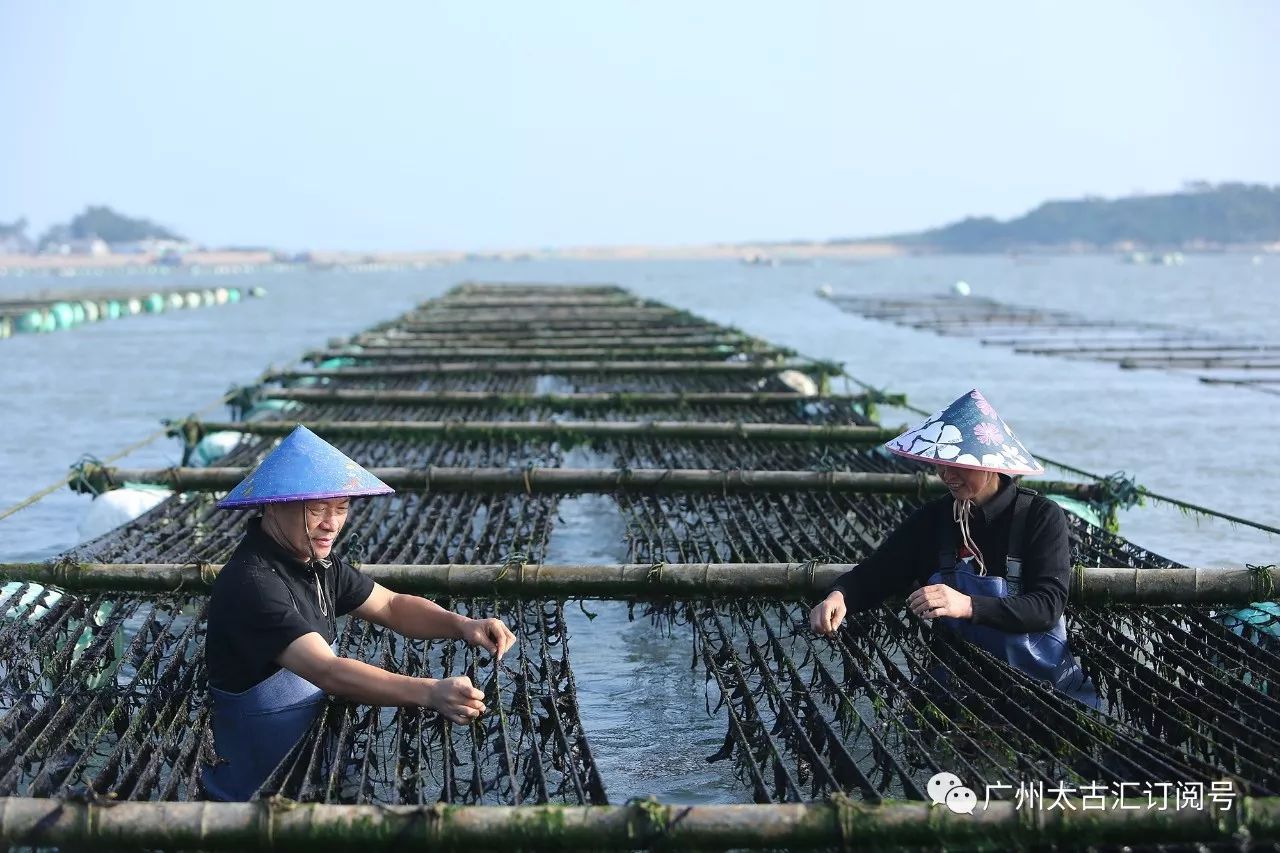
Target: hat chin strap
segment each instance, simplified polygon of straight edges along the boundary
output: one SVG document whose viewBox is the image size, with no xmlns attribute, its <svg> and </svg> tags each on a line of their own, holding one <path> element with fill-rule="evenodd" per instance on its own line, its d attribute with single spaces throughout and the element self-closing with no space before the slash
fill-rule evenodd
<svg viewBox="0 0 1280 853">
<path fill-rule="evenodd" d="M 305 502 L 301 502 L 303 527 L 311 557 L 311 562 L 320 564 L 322 569 L 326 568 L 315 552 L 310 533 Z M 327 596 L 322 590 L 321 571 L 316 571 L 316 590 L 318 605 L 323 616 L 328 616 Z"/>
<path fill-rule="evenodd" d="M 957 522 L 960 528 L 963 544 L 973 555 L 974 560 L 979 569 L 978 574 L 984 576 L 987 572 L 981 552 L 971 537 L 969 519 L 973 509 L 973 502 L 969 499 L 962 500 L 956 499 L 953 503 L 953 520 Z"/>
</svg>

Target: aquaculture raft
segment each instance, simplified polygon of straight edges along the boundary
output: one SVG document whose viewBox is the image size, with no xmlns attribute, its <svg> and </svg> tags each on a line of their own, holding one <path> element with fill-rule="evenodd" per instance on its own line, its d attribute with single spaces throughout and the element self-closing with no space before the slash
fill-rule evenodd
<svg viewBox="0 0 1280 853">
<path fill-rule="evenodd" d="M 203 288 L 189 287 L 162 289 L 97 289 L 68 292 L 45 292 L 23 296 L 0 297 L 0 339 L 23 333 L 44 333 L 75 328 L 84 324 L 143 314 L 156 314 L 171 311 L 238 303 L 241 299 L 265 295 L 265 289 L 258 287 L 220 287 Z"/>
<path fill-rule="evenodd" d="M 270 403 L 288 423 L 308 422 L 363 465 L 400 471 L 396 497 L 356 502 L 339 546 L 390 587 L 432 592 L 463 612 L 506 618 L 519 641 L 502 665 L 457 643 L 409 641 L 357 619 L 341 624 L 339 652 L 411 675 L 470 675 L 495 712 L 470 727 L 448 726 L 430 712 L 329 703 L 317 725 L 265 784 L 257 803 L 199 806 L 197 778 L 211 741 L 202 649 L 206 586 L 239 540 L 249 514 L 215 510 L 214 500 L 277 441 L 277 425 L 252 421 L 174 426 L 189 445 L 209 431 L 239 426 L 243 440 L 215 469 L 81 469 L 78 486 L 97 491 L 135 480 L 162 479 L 183 491 L 141 518 L 45 566 L 3 567 L 11 587 L 0 644 L 0 837 L 9 842 L 277 848 L 403 844 L 645 847 L 665 842 L 706 848 L 886 845 L 1216 841 L 1245 827 L 1257 838 L 1275 838 L 1280 667 L 1253 627 L 1228 628 L 1202 603 L 1271 597 L 1275 572 L 1179 573 L 1172 562 L 1069 515 L 1076 563 L 1131 571 L 1078 575 L 1078 600 L 1100 584 L 1104 593 L 1069 610 L 1072 644 L 1105 696 L 1106 714 L 1091 712 L 970 647 L 950 645 L 895 603 L 855 618 L 833 641 L 812 636 L 804 612 L 838 567 L 861 559 L 937 487 L 918 467 L 868 445 L 878 395 L 796 393 L 794 371 L 830 378 L 839 366 L 806 361 L 734 331 L 611 288 L 465 285 L 324 354 L 322 366 L 280 374 L 237 398 L 233 418 Z M 667 641 L 689 649 L 726 734 L 717 758 L 741 784 L 742 805 L 611 804 L 577 699 L 571 647 L 593 639 L 567 630 L 565 601 L 585 597 L 627 598 Z M 923 805 L 925 783 L 943 769 L 972 785 L 1156 782 L 1236 785 L 1229 811 L 1048 813 L 1040 824 L 1013 810 L 1013 788 L 993 790 L 996 808 L 979 818 Z M 586 491 L 610 496 L 627 526 L 625 566 L 544 566 L 563 500 Z M 423 349 L 528 350 L 531 338 L 548 342 L 535 370 L 494 368 L 530 360 L 475 360 L 442 372 Z M 611 355 L 592 362 L 571 353 L 576 331 L 608 340 Z M 1097 485 L 1045 481 L 1042 488 L 1105 501 Z M 671 359 L 663 348 L 704 349 L 703 358 Z M 946 698 L 938 679 L 966 687 Z M 686 425 L 649 431 L 648 421 Z M 743 424 L 736 436 L 710 427 Z"/>
<path fill-rule="evenodd" d="M 824 292 L 820 295 L 848 313 L 948 336 L 981 338 L 983 344 L 1012 347 L 1016 353 L 1108 362 L 1125 369 L 1158 369 L 1174 371 L 1196 371 L 1201 383 L 1234 385 L 1273 394 L 1280 394 L 1280 347 L 1267 340 L 1252 341 L 1159 323 L 1116 320 L 1099 320 L 1071 312 L 1009 304 L 988 298 L 949 294 L 906 297 L 899 295 L 855 295 Z"/>
</svg>

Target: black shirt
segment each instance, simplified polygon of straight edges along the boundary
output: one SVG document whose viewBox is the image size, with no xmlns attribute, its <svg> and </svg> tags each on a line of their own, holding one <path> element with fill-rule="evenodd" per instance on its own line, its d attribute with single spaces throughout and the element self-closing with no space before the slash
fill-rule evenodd
<svg viewBox="0 0 1280 853">
<path fill-rule="evenodd" d="M 207 624 L 206 659 L 210 686 L 230 692 L 244 692 L 280 669 L 275 660 L 292 641 L 316 631 L 330 644 L 335 638 L 336 618 L 364 604 L 374 587 L 374 582 L 334 555 L 327 566 L 312 567 L 292 555 L 261 529 L 261 518 L 251 519 L 245 537 L 219 573 L 212 587 Z M 322 614 L 317 589 L 318 581 L 328 604 L 329 616 Z"/>
<path fill-rule="evenodd" d="M 1028 633 L 1049 630 L 1065 610 L 1070 582 L 1070 552 L 1067 525 L 1063 509 L 1043 496 L 1035 495 L 1029 508 L 1022 547 L 1022 594 L 1001 599 L 987 596 L 972 596 L 973 622 L 1013 633 Z M 939 552 L 952 544 L 940 541 L 941 531 L 950 530 L 957 552 L 960 548 L 960 528 L 952 519 L 953 498 L 947 495 L 920 508 L 893 532 L 870 557 L 839 578 L 833 588 L 842 590 L 850 613 L 874 607 L 893 594 L 900 596 L 921 585 L 938 569 Z M 970 520 L 970 535 L 983 557 L 988 575 L 1004 577 L 1016 487 L 1008 477 L 1001 475 L 1000 489 L 987 503 L 975 507 Z"/>
</svg>

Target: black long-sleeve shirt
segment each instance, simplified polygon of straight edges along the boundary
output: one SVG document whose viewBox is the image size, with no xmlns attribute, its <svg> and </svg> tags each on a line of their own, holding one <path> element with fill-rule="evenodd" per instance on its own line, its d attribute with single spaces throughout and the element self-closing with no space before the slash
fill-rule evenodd
<svg viewBox="0 0 1280 853">
<path fill-rule="evenodd" d="M 1049 630 L 1065 610 L 1070 582 L 1070 552 L 1066 519 L 1060 506 L 1037 494 L 1029 507 L 1022 550 L 1022 593 L 1004 598 L 972 595 L 972 622 L 1012 633 L 1029 633 Z M 938 570 L 939 554 L 945 543 L 938 541 L 943 525 L 953 533 L 956 551 L 961 547 L 959 527 L 952 518 L 953 499 L 947 495 L 920 508 L 897 529 L 867 559 L 839 578 L 833 588 L 843 592 L 849 613 L 875 607 L 889 596 L 906 594 Z M 1000 490 L 982 506 L 975 506 L 970 521 L 970 536 L 982 553 L 988 576 L 1005 576 L 1016 485 L 1002 474 Z"/>
</svg>

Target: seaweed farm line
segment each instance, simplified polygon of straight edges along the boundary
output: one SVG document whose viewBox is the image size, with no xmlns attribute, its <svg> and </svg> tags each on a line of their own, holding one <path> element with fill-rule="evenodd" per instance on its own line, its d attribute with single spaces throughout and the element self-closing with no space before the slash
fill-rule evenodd
<svg viewBox="0 0 1280 853">
<path fill-rule="evenodd" d="M 22 296 L 0 297 L 0 340 L 16 334 L 43 333 L 72 329 L 80 325 L 144 314 L 157 314 L 169 311 L 234 304 L 244 298 L 264 296 L 266 292 L 262 287 L 217 286 L 205 288 L 187 287 L 157 290 L 149 289 L 120 290 L 103 289 L 68 292 L 46 292 Z"/>
<path fill-rule="evenodd" d="M 215 510 L 217 495 L 273 447 L 284 424 L 313 423 L 361 465 L 397 471 L 396 496 L 355 502 L 338 547 L 392 585 L 430 576 L 438 601 L 468 614 L 503 617 L 518 643 L 502 661 L 453 641 L 411 641 L 354 618 L 340 621 L 339 652 L 409 675 L 469 675 L 494 712 L 462 728 L 420 709 L 376 709 L 331 699 L 315 726 L 259 792 L 338 809 L 313 812 L 323 839 L 265 801 L 212 809 L 201 826 L 175 807 L 168 837 L 201 847 L 233 847 L 269 820 L 277 848 L 347 842 L 392 847 L 405 831 L 442 844 L 575 844 L 818 847 L 868 839 L 930 846 L 954 831 L 967 843 L 1224 842 L 1238 826 L 1273 840 L 1280 783 L 1280 670 L 1270 612 L 1229 621 L 1210 603 L 1274 597 L 1275 572 L 1197 573 L 1070 513 L 1071 555 L 1080 567 L 1108 567 L 1121 586 L 1068 608 L 1071 642 L 1104 698 L 1101 712 L 1082 707 L 972 647 L 951 644 L 895 601 L 855 617 L 831 640 L 809 632 L 805 612 L 835 564 L 858 562 L 936 488 L 915 465 L 877 449 L 876 394 L 830 395 L 823 386 L 839 369 L 612 287 L 466 285 L 325 350 L 235 396 L 230 419 L 174 424 L 190 464 L 162 471 L 81 465 L 74 486 L 103 496 L 153 478 L 179 490 L 145 514 L 44 566 L 3 566 L 0 631 L 0 798 L 0 839 L 25 843 L 164 842 L 143 802 L 200 800 L 197 778 L 210 741 L 203 655 L 206 580 L 237 544 L 250 514 Z M 1112 828 L 1106 818 L 1033 824 L 1010 813 L 1018 783 L 1073 786 L 1152 782 L 1212 785 L 1226 779 L 1238 805 L 1230 820 L 1186 813 Z M 945 770 L 999 802 L 985 822 L 925 810 L 928 779 Z M 91 793 L 137 810 L 87 818 L 92 802 L 51 815 L 40 803 Z M 770 811 L 670 811 L 656 804 L 620 805 L 641 796 L 681 804 L 769 804 Z M 1114 498 L 1100 484 L 1045 481 L 1043 489 L 1104 506 Z M 717 584 L 750 571 L 751 591 L 707 584 L 714 563 Z M 430 810 L 434 805 L 545 809 L 541 811 Z M 430 355 L 445 337 L 466 354 Z M 589 357 L 565 343 L 602 340 Z M 1105 583 L 1081 568 L 1081 590 Z"/>
<path fill-rule="evenodd" d="M 827 292 L 820 294 L 843 311 L 945 335 L 981 338 L 984 344 L 1012 347 L 1017 353 L 1109 362 L 1125 369 L 1209 370 L 1197 377 L 1206 384 L 1227 384 L 1280 395 L 1280 347 L 1265 339 L 1250 341 L 1149 322 L 1124 322 L 1091 319 L 1072 312 L 1023 307 L 972 296 L 965 290 L 951 294 L 909 298 L 897 296 L 851 296 Z"/>
</svg>

